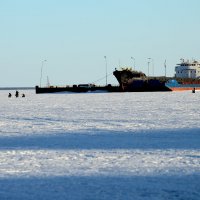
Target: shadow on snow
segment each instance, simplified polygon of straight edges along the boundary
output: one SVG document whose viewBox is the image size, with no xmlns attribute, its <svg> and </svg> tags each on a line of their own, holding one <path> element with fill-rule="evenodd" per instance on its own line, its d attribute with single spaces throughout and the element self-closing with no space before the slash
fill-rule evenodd
<svg viewBox="0 0 200 200">
<path fill-rule="evenodd" d="M 50 199 L 62 200 L 66 199 L 75 200 L 104 200 L 108 199 L 145 200 L 150 200 L 155 199 L 164 200 L 168 199 L 173 200 L 200 200 L 200 188 L 199 184 L 200 180 L 200 176 L 192 175 L 188 175 L 186 176 L 160 176 L 144 177 L 138 176 L 106 177 L 102 176 L 80 177 L 54 177 L 36 178 L 32 177 L 28 178 L 14 178 L 0 179 L 0 199 L 19 200 L 41 200 L 45 199 L 52 200 Z"/>
<path fill-rule="evenodd" d="M 200 129 L 181 129 L 177 130 L 154 130 L 134 132 L 100 131 L 102 132 L 95 131 L 88 134 L 88 131 L 76 133 L 68 133 L 50 134 L 38 135 L 10 137 L 0 137 L 0 149 L 62 149 L 66 150 L 75 149 L 85 150 L 94 149 L 106 149 L 104 150 L 113 149 L 172 149 L 200 149 Z"/>
</svg>

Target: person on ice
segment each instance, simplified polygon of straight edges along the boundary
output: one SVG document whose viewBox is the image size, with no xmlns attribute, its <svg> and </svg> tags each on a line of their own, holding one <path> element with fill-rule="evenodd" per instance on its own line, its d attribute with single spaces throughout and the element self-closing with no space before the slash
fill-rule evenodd
<svg viewBox="0 0 200 200">
<path fill-rule="evenodd" d="M 25 94 L 22 94 L 22 97 L 25 97 Z"/>
<path fill-rule="evenodd" d="M 17 90 L 15 94 L 16 98 L 19 96 L 19 92 Z"/>
<path fill-rule="evenodd" d="M 12 96 L 11 92 L 10 94 L 9 92 L 8 97 L 11 98 Z"/>
</svg>

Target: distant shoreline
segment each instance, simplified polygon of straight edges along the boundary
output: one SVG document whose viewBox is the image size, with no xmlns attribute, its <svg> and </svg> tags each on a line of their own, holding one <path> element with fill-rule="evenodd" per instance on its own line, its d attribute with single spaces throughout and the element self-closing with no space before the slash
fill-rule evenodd
<svg viewBox="0 0 200 200">
<path fill-rule="evenodd" d="M 35 89 L 35 87 L 0 87 L 0 90 L 30 90 Z"/>
</svg>

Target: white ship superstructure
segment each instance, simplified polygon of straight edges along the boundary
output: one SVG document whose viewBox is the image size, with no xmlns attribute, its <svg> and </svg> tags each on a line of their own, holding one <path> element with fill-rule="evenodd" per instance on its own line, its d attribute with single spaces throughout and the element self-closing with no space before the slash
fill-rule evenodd
<svg viewBox="0 0 200 200">
<path fill-rule="evenodd" d="M 191 78 L 195 79 L 200 78 L 200 63 L 198 61 L 194 60 L 190 62 L 189 60 L 185 61 L 184 59 L 181 59 L 182 62 L 175 67 L 175 77 L 180 78 Z"/>
</svg>

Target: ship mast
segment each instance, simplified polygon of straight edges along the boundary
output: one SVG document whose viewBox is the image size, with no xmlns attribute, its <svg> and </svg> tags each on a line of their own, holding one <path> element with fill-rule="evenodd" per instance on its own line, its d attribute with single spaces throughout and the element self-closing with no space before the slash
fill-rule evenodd
<svg viewBox="0 0 200 200">
<path fill-rule="evenodd" d="M 43 60 L 42 62 L 41 69 L 40 82 L 40 86 L 41 88 L 42 80 L 43 71 L 44 63 L 48 60 Z"/>
<path fill-rule="evenodd" d="M 104 56 L 105 61 L 106 73 L 106 87 L 107 85 L 107 58 L 108 57 Z"/>
</svg>

